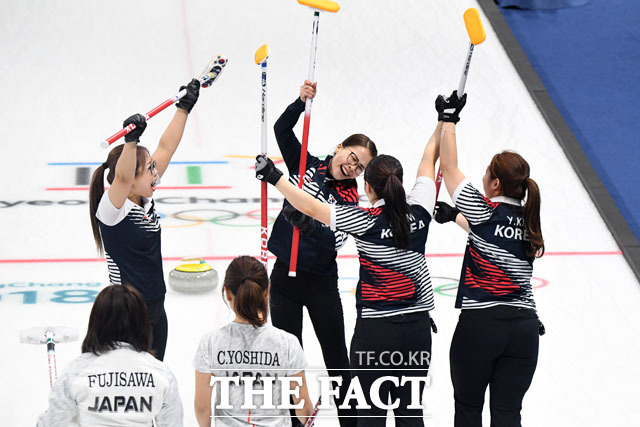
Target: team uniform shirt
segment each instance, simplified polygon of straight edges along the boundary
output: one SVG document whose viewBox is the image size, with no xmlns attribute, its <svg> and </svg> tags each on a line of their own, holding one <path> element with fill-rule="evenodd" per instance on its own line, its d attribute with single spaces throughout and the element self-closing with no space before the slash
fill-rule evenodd
<svg viewBox="0 0 640 427">
<path fill-rule="evenodd" d="M 331 215 L 331 228 L 349 233 L 354 237 L 359 254 L 360 274 L 356 292 L 356 305 L 359 318 L 377 318 L 430 310 L 434 309 L 434 299 L 430 276 L 425 257 L 425 246 L 432 214 L 435 204 L 435 182 L 427 177 L 418 177 L 413 189 L 407 197 L 410 213 L 410 248 L 405 250 L 394 247 L 391 229 L 385 215 L 384 199 L 379 200 L 370 208 L 362 208 L 350 206 L 332 206 Z"/>
<path fill-rule="evenodd" d="M 487 199 L 467 180 L 463 180 L 454 192 L 452 199 L 456 206 L 467 220 L 470 228 L 456 300 L 456 308 L 471 309 L 485 308 L 500 305 L 505 305 L 535 309 L 531 283 L 534 256 L 526 254 L 531 248 L 524 223 L 524 210 L 519 200 L 502 196 Z"/>
<path fill-rule="evenodd" d="M 238 377 L 249 376 L 257 378 L 251 387 L 255 390 L 264 390 L 265 382 L 259 378 L 271 377 L 275 378 L 272 387 L 272 405 L 277 406 L 282 404 L 282 386 L 277 378 L 290 376 L 304 370 L 307 366 L 302 348 L 295 336 L 268 324 L 257 328 L 252 325 L 232 322 L 203 336 L 201 340 L 193 361 L 194 368 L 199 372 L 220 377 Z M 217 394 L 214 406 L 215 426 L 235 427 L 244 426 L 281 426 L 290 422 L 290 414 L 288 409 L 261 409 L 264 400 L 262 395 L 254 395 L 252 400 L 257 409 L 241 409 L 244 402 L 244 385 L 240 379 L 239 385 L 229 384 L 229 403 L 233 409 L 222 409 L 218 407 L 221 402 L 220 383 L 216 381 L 214 389 Z"/>
<path fill-rule="evenodd" d="M 346 244 L 347 234 L 342 232 L 334 232 L 323 224 L 319 224 L 319 229 L 310 235 L 300 235 L 299 247 L 297 263 L 297 270 L 322 276 L 337 276 L 336 251 Z M 357 183 L 355 179 L 335 180 L 330 174 L 327 168 L 333 156 L 327 156 L 323 161 L 307 152 L 306 169 L 303 190 L 322 202 L 345 205 L 358 205 L 359 197 L 357 190 Z M 301 153 L 301 145 L 294 133 L 293 129 L 305 107 L 304 103 L 299 98 L 289 106 L 274 125 L 275 136 L 289 173 L 289 181 L 297 186 L 299 182 L 299 165 Z M 289 264 L 293 231 L 293 227 L 281 213 L 276 218 L 268 244 L 268 249 L 280 260 Z M 283 207 L 289 204 L 285 199 Z"/>
<path fill-rule="evenodd" d="M 156 426 L 174 427 L 183 425 L 183 412 L 176 379 L 168 367 L 146 352 L 137 352 L 128 343 L 121 343 L 117 349 L 98 355 L 91 353 L 85 353 L 70 362 L 61 376 L 54 384 L 49 396 L 49 410 L 38 419 L 38 427 L 67 427 L 72 420 L 82 427 L 123 426 L 151 426 L 154 419 Z"/>
<path fill-rule="evenodd" d="M 106 191 L 101 199 L 96 213 L 105 250 L 108 266 L 110 284 L 129 284 L 135 287 L 142 295 L 147 303 L 159 301 L 164 297 L 166 290 L 162 265 L 161 244 L 161 229 L 152 199 L 143 198 L 143 208 L 127 198 L 121 208 L 117 209 L 110 200 Z"/>
</svg>

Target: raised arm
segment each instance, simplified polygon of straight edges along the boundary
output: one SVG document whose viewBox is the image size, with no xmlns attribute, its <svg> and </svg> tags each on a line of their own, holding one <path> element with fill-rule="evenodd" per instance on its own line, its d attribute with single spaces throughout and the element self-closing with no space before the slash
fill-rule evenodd
<svg viewBox="0 0 640 427">
<path fill-rule="evenodd" d="M 300 160 L 301 145 L 293 130 L 301 114 L 305 108 L 305 102 L 307 97 L 314 98 L 316 91 L 316 84 L 306 80 L 300 89 L 300 96 L 291 104 L 286 109 L 274 124 L 274 131 L 277 143 L 289 171 L 293 171 L 297 174 L 299 166 Z"/>
<path fill-rule="evenodd" d="M 135 114 L 126 119 L 123 124 L 123 127 L 133 124 L 137 127 L 125 136 L 125 143 L 121 154 L 116 164 L 114 179 L 108 191 L 108 197 L 115 208 L 120 209 L 124 204 L 132 188 L 134 182 L 137 163 L 137 144 L 140 140 L 140 138 L 146 127 L 145 117 L 140 114 Z"/>
<path fill-rule="evenodd" d="M 292 184 L 285 179 L 282 179 L 282 173 L 273 163 L 271 159 L 260 156 L 256 156 L 256 177 L 275 186 L 278 191 L 299 211 L 325 224 L 330 225 L 330 219 L 331 205 L 320 201 Z"/>
<path fill-rule="evenodd" d="M 440 141 L 440 167 L 442 171 L 447 190 L 452 197 L 455 190 L 465 177 L 458 167 L 455 128 L 456 130 L 456 124 L 459 120 L 459 114 L 466 102 L 466 93 L 459 100 L 455 90 L 450 97 L 446 98 L 441 95 L 438 96 L 435 103 L 439 121 L 443 122 Z"/>
<path fill-rule="evenodd" d="M 200 84 L 197 79 L 193 79 L 185 86 L 181 86 L 180 90 L 187 89 L 187 94 L 176 104 L 177 109 L 172 120 L 161 137 L 157 148 L 152 157 L 156 162 L 159 176 L 162 176 L 166 170 L 181 140 L 186 124 L 188 115 L 198 99 L 199 95 Z"/>
<path fill-rule="evenodd" d="M 425 147 L 417 172 L 417 177 L 423 176 L 431 178 L 435 181 L 435 164 L 439 156 L 440 139 L 442 128 L 442 122 L 438 122 L 435 129 L 426 146 Z"/>
</svg>

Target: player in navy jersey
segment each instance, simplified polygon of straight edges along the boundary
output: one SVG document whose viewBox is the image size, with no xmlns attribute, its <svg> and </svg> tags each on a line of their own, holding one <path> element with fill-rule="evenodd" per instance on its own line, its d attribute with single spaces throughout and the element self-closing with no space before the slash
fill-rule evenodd
<svg viewBox="0 0 640 427">
<path fill-rule="evenodd" d="M 338 231 L 350 234 L 355 239 L 360 261 L 360 274 L 356 295 L 358 317 L 350 349 L 352 374 L 358 379 L 367 398 L 368 409 L 358 409 L 358 426 L 385 426 L 386 410 L 377 406 L 369 394 L 374 382 L 384 376 L 396 378 L 396 383 L 382 382 L 378 401 L 386 403 L 389 396 L 400 404 L 394 410 L 397 425 L 410 426 L 423 426 L 422 409 L 409 408 L 412 398 L 412 383 L 400 381 L 400 377 L 426 377 L 429 368 L 431 349 L 431 324 L 428 312 L 434 308 L 433 291 L 424 253 L 431 216 L 435 203 L 434 165 L 438 155 L 437 149 L 441 126 L 439 123 L 424 151 L 414 187 L 407 197 L 402 183 L 403 173 L 401 164 L 393 156 L 381 155 L 371 160 L 365 172 L 365 192 L 372 204 L 371 208 L 328 204 L 320 201 L 281 178 L 282 174 L 269 159 L 257 156 L 256 177 L 274 185 L 295 208 Z M 417 382 L 421 397 L 424 382 Z"/>
<path fill-rule="evenodd" d="M 345 339 L 343 311 L 338 288 L 338 276 L 336 260 L 337 250 L 345 244 L 347 236 L 344 232 L 334 231 L 296 210 L 285 200 L 281 213 L 276 218 L 267 247 L 277 258 L 271 274 L 270 301 L 271 318 L 273 325 L 296 336 L 302 345 L 303 308 L 306 307 L 322 350 L 325 364 L 331 376 L 342 376 L 345 384 L 350 384 L 349 363 Z M 377 155 L 376 145 L 366 136 L 359 133 L 350 136 L 337 146 L 333 154 L 321 159 L 308 153 L 304 181 L 304 190 L 319 201 L 342 205 L 357 205 L 359 201 L 356 179 L 365 169 L 370 160 Z M 306 80 L 300 89 L 300 96 L 289 105 L 274 125 L 275 135 L 292 183 L 298 184 L 301 144 L 292 130 L 305 108 L 306 97 L 313 98 L 316 93 L 316 84 Z M 300 227 L 300 236 L 296 278 L 288 276 L 292 237 L 294 225 Z M 345 427 L 355 425 L 355 418 L 340 418 L 340 426 Z M 339 415 L 354 416 L 356 411 L 339 409 Z M 294 425 L 299 425 L 296 416 L 292 417 Z M 341 391 L 346 392 L 346 387 L 342 387 Z"/>
<path fill-rule="evenodd" d="M 455 91 L 448 99 L 440 95 L 436 100 L 436 107 L 442 127 L 441 144 L 441 166 L 446 186 L 456 208 L 438 202 L 437 222 L 454 221 L 469 233 L 456 300 L 456 308 L 462 309 L 450 348 L 450 364 L 455 400 L 455 426 L 473 427 L 482 425 L 482 412 L 486 387 L 490 388 L 491 425 L 495 427 L 520 426 L 522 400 L 531 383 L 537 363 L 539 335 L 545 331 L 538 319 L 531 284 L 533 259 L 543 256 L 544 246 L 540 223 L 540 194 L 536 182 L 530 178 L 530 166 L 519 154 L 507 151 L 494 155 L 483 178 L 484 196 L 469 182 L 458 168 L 455 129 L 459 114 L 466 101 L 466 94 L 459 100 Z"/>
<path fill-rule="evenodd" d="M 173 118 L 161 137 L 156 151 L 151 156 L 145 147 L 137 145 L 146 127 L 144 116 L 137 114 L 126 119 L 123 125 L 135 124 L 136 128 L 125 136 L 125 143 L 111 150 L 105 162 L 97 168 L 93 175 L 90 190 L 90 215 L 94 239 L 99 252 L 104 252 L 107 260 L 110 284 L 130 284 L 142 294 L 147 305 L 152 331 L 152 349 L 158 360 L 163 360 L 167 341 L 168 327 L 164 304 L 166 289 L 163 273 L 160 236 L 161 232 L 152 197 L 160 178 L 166 170 L 182 138 L 188 115 L 198 99 L 200 85 L 196 78 L 189 83 L 179 89 L 186 89 L 187 93 L 176 105 L 177 109 Z M 104 192 L 106 170 L 109 190 Z"/>
</svg>

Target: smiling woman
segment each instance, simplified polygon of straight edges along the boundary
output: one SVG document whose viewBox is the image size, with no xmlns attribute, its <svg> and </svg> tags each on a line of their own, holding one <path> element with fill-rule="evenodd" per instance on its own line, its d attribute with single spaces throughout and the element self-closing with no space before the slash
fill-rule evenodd
<svg viewBox="0 0 640 427">
<path fill-rule="evenodd" d="M 114 148 L 109 154 L 106 161 L 94 171 L 90 189 L 90 215 L 94 238 L 98 251 L 106 255 L 110 283 L 116 285 L 130 284 L 142 294 L 148 309 L 153 338 L 152 349 L 158 360 L 163 360 L 167 341 L 168 325 L 164 304 L 166 289 L 162 267 L 159 218 L 152 197 L 160 178 L 166 170 L 180 142 L 189 113 L 198 99 L 200 83 L 195 79 L 179 90 L 186 89 L 187 94 L 176 104 L 178 108 L 172 120 L 161 137 L 156 151 L 150 156 L 148 149 L 137 145 L 146 127 L 145 118 L 138 113 L 126 119 L 122 127 L 133 124 L 137 127 L 125 136 L 125 144 Z M 104 191 L 106 170 L 109 189 Z"/>
<path fill-rule="evenodd" d="M 343 311 L 338 288 L 336 251 L 345 244 L 347 235 L 340 231 L 335 232 L 315 220 L 297 211 L 285 200 L 282 210 L 276 219 L 267 247 L 277 258 L 271 276 L 270 305 L 273 325 L 295 335 L 302 343 L 303 307 L 307 308 L 314 325 L 330 375 L 344 377 L 339 401 L 343 400 L 350 381 L 349 364 L 345 340 Z M 290 176 L 289 180 L 296 184 L 300 181 L 299 168 L 301 154 L 307 157 L 303 189 L 320 201 L 346 205 L 357 205 L 359 201 L 356 178 L 363 173 L 367 165 L 377 154 L 376 145 L 364 134 L 353 134 L 337 145 L 334 153 L 321 160 L 307 152 L 302 153 L 302 146 L 292 130 L 305 108 L 305 100 L 316 95 L 316 84 L 306 80 L 300 89 L 300 97 L 287 107 L 274 126 L 275 136 Z M 300 236 L 296 278 L 288 276 L 292 244 L 293 226 L 300 228 Z M 355 425 L 355 410 L 338 408 L 341 426 Z M 294 427 L 298 422 L 294 415 L 292 419 Z"/>
</svg>

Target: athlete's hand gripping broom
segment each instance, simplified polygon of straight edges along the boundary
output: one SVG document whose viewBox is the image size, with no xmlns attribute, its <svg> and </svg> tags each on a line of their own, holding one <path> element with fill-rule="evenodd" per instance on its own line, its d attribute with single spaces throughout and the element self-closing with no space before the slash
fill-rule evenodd
<svg viewBox="0 0 640 427">
<path fill-rule="evenodd" d="M 267 158 L 267 67 L 267 61 L 269 53 L 268 45 L 264 44 L 255 52 L 255 63 L 261 66 L 262 109 L 261 110 L 261 155 Z M 260 236 L 261 242 L 261 260 L 266 270 L 268 261 L 268 251 L 267 247 L 268 237 L 268 221 L 267 212 L 268 208 L 267 189 L 267 182 L 261 182 L 261 232 Z"/>
<path fill-rule="evenodd" d="M 315 9 L 314 14 L 311 49 L 308 76 L 309 81 L 314 82 L 315 65 L 317 45 L 317 41 L 319 18 L 320 11 L 325 11 L 335 13 L 339 11 L 340 7 L 337 3 L 329 0 L 298 0 L 298 3 Z M 303 188 L 306 169 L 306 159 L 312 102 L 311 98 L 307 97 L 305 103 L 305 110 L 302 145 L 301 149 L 299 173 L 299 188 Z M 291 255 L 289 267 L 289 276 L 296 277 L 297 262 L 299 239 L 299 229 L 294 226 L 291 250 Z"/>
<path fill-rule="evenodd" d="M 228 58 L 218 55 L 212 58 L 198 78 L 201 86 L 203 88 L 210 87 L 222 72 L 228 61 Z M 146 113 L 144 117 L 147 121 L 171 105 L 177 102 L 186 95 L 187 90 L 183 88 L 179 93 L 163 102 Z M 107 148 L 113 143 L 136 128 L 134 124 L 130 124 L 117 132 L 105 140 L 101 142 L 101 148 Z"/>
</svg>

